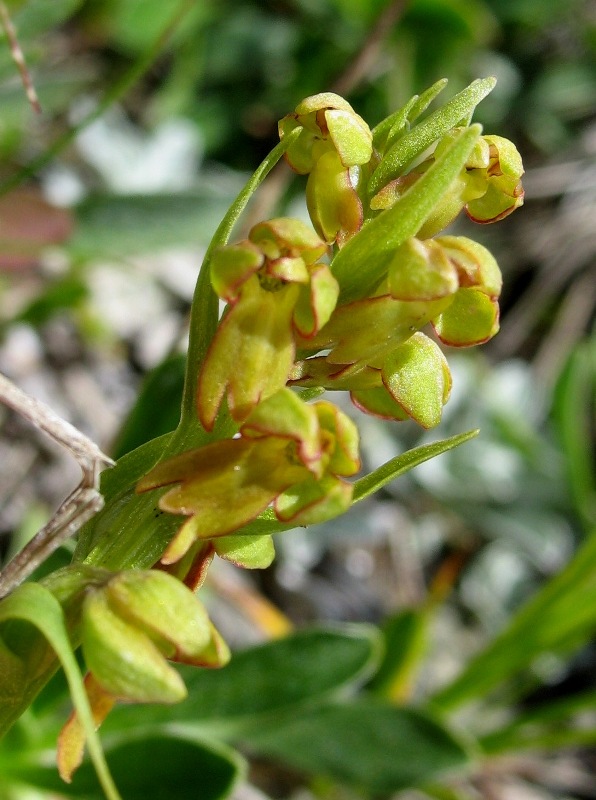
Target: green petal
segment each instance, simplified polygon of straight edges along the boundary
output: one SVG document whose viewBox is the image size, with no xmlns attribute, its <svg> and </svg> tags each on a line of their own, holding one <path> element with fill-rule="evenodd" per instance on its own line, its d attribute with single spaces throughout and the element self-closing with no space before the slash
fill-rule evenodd
<svg viewBox="0 0 596 800">
<path fill-rule="evenodd" d="M 318 264 L 310 269 L 310 286 L 302 288 L 294 312 L 294 324 L 300 335 L 307 338 L 317 333 L 328 321 L 335 308 L 339 294 L 339 284 L 326 264 Z"/>
<path fill-rule="evenodd" d="M 432 240 L 424 242 L 412 237 L 397 249 L 389 268 L 388 277 L 388 286 L 390 294 L 396 299 L 408 301 L 419 300 L 417 301 L 431 300 L 452 295 L 457 289 L 459 284 L 456 270 L 443 249 Z"/>
<path fill-rule="evenodd" d="M 316 413 L 322 429 L 331 434 L 334 446 L 329 459 L 327 470 L 335 475 L 350 476 L 358 472 L 360 468 L 359 445 L 359 435 L 358 428 L 352 420 L 335 405 L 327 401 L 320 401 L 315 404 Z"/>
<path fill-rule="evenodd" d="M 329 131 L 330 136 L 337 151 L 342 164 L 346 167 L 366 164 L 372 157 L 372 134 L 366 122 L 356 113 L 340 109 L 331 109 L 325 112 L 325 118 Z"/>
<path fill-rule="evenodd" d="M 295 485 L 278 497 L 275 503 L 275 511 L 279 520 L 285 522 L 291 522 L 297 525 L 308 525 L 322 522 L 344 513 L 351 506 L 352 494 L 352 485 L 332 476 L 325 476 L 321 481 L 310 478 L 303 482 Z"/>
<path fill-rule="evenodd" d="M 341 96 L 332 92 L 322 92 L 305 98 L 296 106 L 295 113 L 300 117 L 308 115 L 314 115 L 317 111 L 335 108 L 353 112 L 352 106 Z"/>
<path fill-rule="evenodd" d="M 308 179 L 306 190 L 307 207 L 314 226 L 321 238 L 330 243 L 336 242 L 341 245 L 361 228 L 363 220 L 362 204 L 351 182 L 349 171 L 342 163 L 336 151 L 332 150 L 323 154 L 317 161 Z"/>
<path fill-rule="evenodd" d="M 444 236 L 435 238 L 435 242 L 443 248 L 445 253 L 454 264 L 460 276 L 459 280 L 462 287 L 473 286 L 485 292 L 489 297 L 496 298 L 500 295 L 502 284 L 502 275 L 499 267 L 493 255 L 482 245 L 466 237 L 460 236 Z"/>
<path fill-rule="evenodd" d="M 509 140 L 503 137 L 488 134 L 482 137 L 487 141 L 492 150 L 496 150 L 499 168 L 499 173 L 515 178 L 517 182 L 524 173 L 523 162 L 520 154 L 515 145 Z"/>
<path fill-rule="evenodd" d="M 225 536 L 214 541 L 215 550 L 220 557 L 229 561 L 240 567 L 248 569 L 263 569 L 267 567 L 273 562 L 275 555 L 275 550 L 272 536 L 266 535 L 250 536 L 246 535 L 238 536 Z"/>
<path fill-rule="evenodd" d="M 309 280 L 309 273 L 306 265 L 304 261 L 301 257 L 290 257 L 284 256 L 271 261 L 267 261 L 266 268 L 266 274 L 277 280 L 287 283 L 292 283 L 307 284 Z"/>
<path fill-rule="evenodd" d="M 355 406 L 364 412 L 384 419 L 396 421 L 404 421 L 410 418 L 404 410 L 393 398 L 385 386 L 368 389 L 358 389 L 351 392 L 350 397 Z"/>
<path fill-rule="evenodd" d="M 257 245 L 268 258 L 275 259 L 284 254 L 301 257 L 305 264 L 311 265 L 324 255 L 327 250 L 327 245 L 322 242 L 310 226 L 298 219 L 283 217 L 262 222 L 252 227 L 249 236 L 250 241 Z"/>
<path fill-rule="evenodd" d="M 506 217 L 523 204 L 523 190 L 520 183 L 511 184 L 508 179 L 507 182 L 491 180 L 485 194 L 480 198 L 469 202 L 466 206 L 466 212 L 472 221 L 485 224 L 498 221 Z"/>
<path fill-rule="evenodd" d="M 199 417 L 204 427 L 211 431 L 224 395 L 227 395 L 229 410 L 234 420 L 242 422 L 259 401 L 285 386 L 294 358 L 294 345 L 291 320 L 299 289 L 298 285 L 290 285 L 277 292 L 262 291 L 255 276 L 243 286 L 240 299 L 221 322 L 211 344 L 200 374 L 197 400 Z"/>
<path fill-rule="evenodd" d="M 241 243 L 220 248 L 213 254 L 211 265 L 211 282 L 214 290 L 219 297 L 229 302 L 235 300 L 243 283 L 255 272 L 261 267 L 264 261 L 264 256 L 254 245 L 247 241 Z"/>
<path fill-rule="evenodd" d="M 383 369 L 383 378 L 385 385 L 394 399 L 409 416 L 426 429 L 434 427 L 440 423 L 443 406 L 448 398 L 451 386 L 451 378 L 447 362 L 440 348 L 430 339 L 422 333 L 416 333 L 407 341 L 397 347 L 388 359 Z"/>
<path fill-rule="evenodd" d="M 484 343 L 497 333 L 499 328 L 499 309 L 497 301 L 491 298 L 479 288 L 460 288 L 455 295 L 452 304 L 433 321 L 433 326 L 438 336 L 445 344 L 457 347 L 471 346 Z"/>
<path fill-rule="evenodd" d="M 299 174 L 308 174 L 314 165 L 314 161 L 312 151 L 314 137 L 313 133 L 303 128 L 298 138 L 288 149 L 284 155 L 287 162 L 292 169 Z M 287 135 L 298 127 L 302 127 L 300 122 L 296 119 L 296 115 L 292 114 L 285 117 L 280 121 L 278 127 L 280 139 Z"/>
<path fill-rule="evenodd" d="M 314 406 L 306 404 L 297 394 L 288 388 L 284 388 L 257 405 L 240 430 L 242 435 L 250 438 L 277 437 L 297 442 L 297 455 L 309 469 L 321 459 L 321 453 L 319 434 L 319 423 Z"/>
</svg>

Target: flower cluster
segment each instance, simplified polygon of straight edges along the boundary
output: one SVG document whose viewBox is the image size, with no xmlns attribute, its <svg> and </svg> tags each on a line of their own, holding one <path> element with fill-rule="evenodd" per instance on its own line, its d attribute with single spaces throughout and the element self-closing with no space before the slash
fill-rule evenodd
<svg viewBox="0 0 596 800">
<path fill-rule="evenodd" d="M 354 475 L 359 469 L 357 429 L 352 421 L 331 403 L 322 400 L 312 404 L 305 403 L 292 391 L 285 387 L 256 405 L 240 429 L 240 437 L 222 440 L 182 454 L 157 465 L 137 486 L 139 492 L 176 484 L 159 501 L 163 510 L 189 517 L 164 552 L 161 563 L 172 565 L 192 552 L 195 572 L 213 550 L 218 551 L 217 538 L 232 534 L 272 504 L 279 520 L 297 525 L 306 525 L 326 520 L 347 510 L 351 504 L 352 486 L 343 478 Z M 205 540 L 216 540 L 208 550 L 204 547 Z"/>
<path fill-rule="evenodd" d="M 169 487 L 159 500 L 160 509 L 187 517 L 161 557 L 163 566 L 198 586 L 214 553 L 244 563 L 238 552 L 237 531 L 267 510 L 283 523 L 308 524 L 339 514 L 351 504 L 351 485 L 344 479 L 358 472 L 357 434 L 353 423 L 329 402 L 305 403 L 293 387 L 348 391 L 355 405 L 364 412 L 395 420 L 411 419 L 427 429 L 438 424 L 451 387 L 451 374 L 440 344 L 461 347 L 484 343 L 498 331 L 501 274 L 496 261 L 484 247 L 466 237 L 441 233 L 462 209 L 475 221 L 486 223 L 503 218 L 523 202 L 521 159 L 513 144 L 498 136 L 483 135 L 480 126 L 462 124 L 495 83 L 489 78 L 473 84 L 421 122 L 415 122 L 444 84 L 436 85 L 372 130 L 345 100 L 329 92 L 307 98 L 278 123 L 288 165 L 307 178 L 306 201 L 313 228 L 296 219 L 276 218 L 254 226 L 244 241 L 218 248 L 210 260 L 211 287 L 227 306 L 201 368 L 196 392 L 198 417 L 205 431 L 213 430 L 217 417 L 229 415 L 238 432 L 235 437 L 217 440 L 159 463 L 136 487 L 140 492 Z M 255 564 L 272 557 L 270 538 L 262 536 Z M 421 330 L 429 325 L 435 338 Z"/>
</svg>

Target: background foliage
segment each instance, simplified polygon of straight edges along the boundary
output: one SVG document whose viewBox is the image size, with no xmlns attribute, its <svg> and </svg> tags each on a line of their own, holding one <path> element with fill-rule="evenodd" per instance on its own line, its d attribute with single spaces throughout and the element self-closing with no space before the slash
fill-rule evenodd
<svg viewBox="0 0 596 800">
<path fill-rule="evenodd" d="M 0 52 L 0 337 L 0 367 L 86 430 L 115 456 L 175 426 L 179 403 L 185 318 L 203 248 L 244 179 L 276 141 L 276 122 L 305 95 L 326 89 L 340 90 L 372 125 L 436 79 L 448 76 L 450 94 L 480 75 L 496 74 L 499 85 L 477 112 L 486 130 L 515 140 L 527 166 L 525 209 L 496 227 L 472 230 L 496 255 L 506 278 L 501 333 L 484 353 L 452 356 L 455 390 L 436 438 L 480 427 L 478 439 L 420 467 L 334 523 L 281 535 L 274 567 L 249 577 L 220 568 L 207 587 L 210 611 L 240 653 L 222 673 L 194 673 L 188 680 L 192 696 L 166 734 L 161 710 L 122 708 L 105 729 L 107 757 L 127 799 L 167 785 L 167 795 L 221 797 L 247 768 L 232 746 L 252 757 L 237 791 L 262 791 L 274 797 L 368 795 L 415 791 L 427 797 L 555 797 L 593 797 L 594 677 L 596 483 L 594 475 L 595 298 L 596 15 L 589 0 L 409 0 L 287 0 L 154 3 L 148 0 L 17 0 L 8 4 L 45 112 L 37 119 L 28 105 L 6 46 Z M 8 556 L 73 484 L 71 466 L 6 414 L 0 462 L 3 546 Z M 10 775 L 12 789 L 0 785 L 0 797 L 19 797 L 19 784 L 66 792 L 44 757 L 69 709 L 62 681 L 57 677 L 0 749 L 0 775 Z M 359 419 L 368 468 L 429 439 L 412 428 Z M 248 212 L 254 218 L 302 209 L 301 184 L 279 169 Z M 90 768 L 70 788 L 71 796 L 97 797 Z M 372 623 L 382 629 L 310 630 L 314 623 Z M 294 637 L 253 649 L 252 645 L 299 627 Z M 329 730 L 346 732 L 329 752 Z M 209 774 L 209 786 L 191 777 Z"/>
</svg>

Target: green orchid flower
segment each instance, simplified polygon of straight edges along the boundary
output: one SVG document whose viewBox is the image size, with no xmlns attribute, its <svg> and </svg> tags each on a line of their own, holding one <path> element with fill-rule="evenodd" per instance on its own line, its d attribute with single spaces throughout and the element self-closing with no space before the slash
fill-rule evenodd
<svg viewBox="0 0 596 800">
<path fill-rule="evenodd" d="M 212 285 L 218 296 L 230 304 L 219 326 L 199 375 L 197 406 L 200 420 L 205 429 L 211 430 L 225 396 L 232 419 L 242 423 L 259 401 L 273 394 L 285 385 L 295 357 L 295 332 L 306 338 L 315 335 L 330 317 L 337 301 L 339 287 L 328 266 L 318 260 L 327 252 L 327 245 L 304 223 L 296 219 L 280 218 L 258 224 L 251 229 L 248 240 L 219 249 L 214 255 L 211 271 Z"/>
<path fill-rule="evenodd" d="M 463 209 L 473 221 L 481 223 L 495 222 L 507 216 L 523 204 L 524 193 L 521 178 L 524 172 L 521 157 L 514 144 L 501 136 L 482 135 L 458 175 L 417 234 L 419 238 L 424 239 L 434 236 L 446 228 Z M 442 155 L 449 147 L 462 129 L 454 128 L 443 136 L 437 143 L 433 154 L 402 175 L 395 178 L 374 194 L 370 202 L 370 210 L 377 212 L 393 206 Z"/>
<path fill-rule="evenodd" d="M 367 124 L 344 99 L 332 93 L 322 93 L 305 99 L 292 114 L 286 116 L 279 122 L 279 133 L 281 139 L 299 126 L 303 131 L 285 154 L 286 160 L 297 173 L 309 175 L 306 190 L 307 207 L 316 232 L 329 244 L 335 243 L 340 247 L 362 228 L 364 217 L 363 205 L 359 192 L 361 177 L 360 166 L 367 164 L 373 156 L 372 133 Z"/>
<path fill-rule="evenodd" d="M 291 389 L 284 388 L 257 405 L 240 429 L 240 437 L 215 442 L 172 458 L 158 465 L 140 481 L 136 490 L 142 492 L 173 485 L 158 501 L 162 510 L 188 517 L 166 549 L 161 559 L 163 564 L 176 564 L 200 541 L 225 537 L 255 518 L 271 504 L 279 519 L 299 524 L 327 519 L 347 509 L 351 503 L 352 486 L 342 479 L 355 474 L 359 468 L 357 428 L 349 418 L 330 403 L 322 400 L 311 405 L 304 403 Z"/>
<path fill-rule="evenodd" d="M 294 112 L 285 116 L 279 123 L 279 134 L 281 139 L 296 128 L 301 126 L 302 132 L 296 141 L 289 148 L 285 157 L 292 169 L 300 174 L 309 174 L 323 153 L 335 150 L 343 166 L 347 168 L 357 165 L 367 164 L 373 153 L 372 134 L 368 125 L 354 110 L 346 100 L 337 94 L 326 92 L 305 98 L 296 108 Z"/>
<path fill-rule="evenodd" d="M 175 703 L 185 699 L 187 691 L 181 676 L 168 662 L 172 661 L 210 668 L 224 666 L 230 659 L 230 650 L 211 622 L 203 605 L 190 589 L 173 576 L 159 570 L 130 570 L 114 574 L 106 572 L 102 580 L 96 579 L 87 586 L 81 610 L 81 634 L 84 659 L 89 671 L 85 679 L 85 688 L 95 724 L 98 728 L 119 700 L 138 703 Z M 57 762 L 61 777 L 69 783 L 83 759 L 86 740 L 85 732 L 77 714 L 73 712 L 58 737 Z"/>
</svg>

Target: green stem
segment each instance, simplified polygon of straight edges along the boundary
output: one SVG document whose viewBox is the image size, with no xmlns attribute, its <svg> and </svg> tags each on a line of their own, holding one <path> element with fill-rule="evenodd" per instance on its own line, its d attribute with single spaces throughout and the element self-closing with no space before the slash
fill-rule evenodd
<svg viewBox="0 0 596 800">
<path fill-rule="evenodd" d="M 151 46 L 111 88 L 107 90 L 98 105 L 75 126 L 67 130 L 61 135 L 42 153 L 29 164 L 11 177 L 0 183 L 0 197 L 26 181 L 47 165 L 77 137 L 79 133 L 103 115 L 108 108 L 126 94 L 131 87 L 141 78 L 163 51 L 164 47 L 186 13 L 194 7 L 194 0 L 182 0 L 169 21 Z"/>
</svg>

